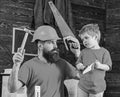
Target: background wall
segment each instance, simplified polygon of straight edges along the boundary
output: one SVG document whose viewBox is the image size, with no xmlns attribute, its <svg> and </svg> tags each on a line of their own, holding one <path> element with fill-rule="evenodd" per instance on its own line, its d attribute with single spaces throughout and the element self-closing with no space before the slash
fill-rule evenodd
<svg viewBox="0 0 120 97">
<path fill-rule="evenodd" d="M 80 30 L 82 26 L 88 23 L 98 23 L 102 34 L 101 45 L 105 47 L 110 51 L 112 58 L 113 63 L 113 67 L 112 71 L 108 72 L 106 77 L 107 83 L 108 86 L 104 97 L 119 97 L 120 93 L 120 65 L 119 67 L 120 61 L 120 51 L 119 53 L 120 45 L 119 43 L 120 39 L 120 21 L 119 23 L 120 17 L 120 1 L 118 0 L 71 0 L 73 17 L 74 27 L 76 31 L 73 33 L 77 36 L 79 28 Z M 33 11 L 35 0 L 0 0 L 0 71 L 1 73 L 4 68 L 11 68 L 12 66 L 12 56 L 11 52 L 12 46 L 12 29 L 13 27 L 17 27 L 26 26 L 31 28 L 33 24 Z M 71 54 L 68 55 L 64 57 L 67 60 L 72 63 L 74 61 L 70 59 L 73 59 Z M 64 56 L 65 50 L 64 52 L 65 49 L 63 48 L 62 56 Z M 32 58 L 27 56 L 26 59 Z M 0 82 L 2 85 L 1 81 Z"/>
<path fill-rule="evenodd" d="M 112 71 L 108 73 L 107 77 L 108 87 L 107 92 L 108 92 L 107 96 L 112 97 L 119 97 L 120 93 L 120 51 L 119 53 L 120 49 L 120 43 L 119 45 L 120 37 L 120 1 L 118 0 L 107 0 L 106 3 L 106 26 L 105 41 L 105 46 L 111 53 L 111 55 L 113 63 L 113 67 Z"/>
<path fill-rule="evenodd" d="M 17 27 L 26 26 L 30 27 L 32 23 L 33 13 L 34 2 L 36 1 L 33 0 L 0 0 L 0 72 L 2 72 L 4 68 L 11 68 L 12 66 L 12 52 L 11 54 L 12 50 L 12 31 L 13 27 Z M 2 87 L 1 85 L 3 83 L 1 82 L 2 80 L 0 75 L 0 91 Z M 1 90 L 0 93 L 1 95 Z"/>
</svg>

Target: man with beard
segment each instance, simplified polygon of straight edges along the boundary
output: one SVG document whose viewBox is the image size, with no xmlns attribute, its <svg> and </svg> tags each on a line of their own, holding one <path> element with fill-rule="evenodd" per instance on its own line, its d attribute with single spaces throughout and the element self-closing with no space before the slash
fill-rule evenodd
<svg viewBox="0 0 120 97">
<path fill-rule="evenodd" d="M 59 53 L 58 51 L 56 41 L 61 38 L 59 38 L 54 28 L 50 26 L 46 25 L 45 25 L 38 27 L 34 34 L 32 42 L 36 42 L 36 43 L 38 47 L 38 56 L 31 59 L 26 62 L 21 66 L 22 63 L 24 59 L 24 51 L 23 53 L 17 52 L 13 57 L 13 63 L 14 63 L 12 71 L 8 81 L 8 88 L 10 92 L 15 92 L 21 88 L 21 87 L 26 86 L 27 88 L 27 97 L 35 97 L 35 88 L 36 86 L 40 87 L 40 89 L 39 91 L 41 96 L 40 97 L 64 97 L 64 80 L 67 78 L 78 78 L 76 69 L 69 63 L 63 59 L 59 57 Z M 36 96 L 38 97 L 40 96 Z"/>
</svg>

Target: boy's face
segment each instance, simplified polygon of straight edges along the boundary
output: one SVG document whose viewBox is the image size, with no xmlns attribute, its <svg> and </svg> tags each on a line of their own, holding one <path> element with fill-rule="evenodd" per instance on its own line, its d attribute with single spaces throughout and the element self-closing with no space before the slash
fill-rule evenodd
<svg viewBox="0 0 120 97">
<path fill-rule="evenodd" d="M 82 33 L 80 37 L 83 42 L 83 45 L 87 48 L 91 48 L 91 49 L 95 47 L 97 44 L 98 46 L 97 37 L 96 36 L 92 36 L 87 33 L 83 33 L 83 35 Z"/>
</svg>

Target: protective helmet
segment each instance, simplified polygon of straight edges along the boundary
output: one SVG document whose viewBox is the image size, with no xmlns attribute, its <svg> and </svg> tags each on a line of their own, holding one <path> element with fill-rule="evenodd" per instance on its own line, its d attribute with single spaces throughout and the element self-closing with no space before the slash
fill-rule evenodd
<svg viewBox="0 0 120 97">
<path fill-rule="evenodd" d="M 36 40 L 43 40 L 41 41 L 50 40 L 56 40 L 60 39 L 57 34 L 56 30 L 52 27 L 47 25 L 43 25 L 45 26 L 41 26 L 36 29 L 33 36 L 32 42 L 34 42 Z"/>
</svg>

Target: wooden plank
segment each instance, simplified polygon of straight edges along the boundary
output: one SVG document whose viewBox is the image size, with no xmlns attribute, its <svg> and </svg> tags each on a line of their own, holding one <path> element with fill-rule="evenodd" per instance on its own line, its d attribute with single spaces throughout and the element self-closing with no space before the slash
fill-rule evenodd
<svg viewBox="0 0 120 97">
<path fill-rule="evenodd" d="M 103 20 L 107 17 L 105 15 L 107 14 L 105 13 L 106 11 L 102 9 L 93 8 L 85 6 L 73 5 L 72 4 L 72 9 L 73 17 L 79 18 L 83 18 L 94 19 L 99 20 Z M 88 12 L 88 10 L 89 10 L 89 11 Z"/>
<path fill-rule="evenodd" d="M 106 4 L 107 2 L 107 4 L 106 8 L 109 9 L 111 9 L 120 8 L 120 0 L 107 0 Z"/>
<path fill-rule="evenodd" d="M 109 72 L 113 73 L 113 75 L 117 75 L 116 74 L 118 75 L 120 74 L 120 70 L 119 63 L 120 65 L 120 60 L 113 60 L 113 57 L 112 60 L 112 64 L 113 62 L 112 70 Z M 119 59 L 117 56 L 116 59 Z M 117 77 L 115 79 L 119 79 Z M 118 54 L 119 55 L 120 57 L 120 54 Z M 116 55 L 116 54 L 115 53 L 115 55 Z M 119 81 L 120 80 L 118 80 L 118 81 Z M 114 73 L 115 73 L 115 74 L 114 74 Z"/>
<path fill-rule="evenodd" d="M 117 8 L 117 7 L 113 9 L 107 9 L 107 16 L 112 15 L 119 15 L 120 13 L 120 8 Z"/>
<path fill-rule="evenodd" d="M 115 18 L 117 17 L 112 18 L 114 17 L 109 17 L 108 19 L 107 17 L 106 24 L 107 28 L 110 24 L 110 26 L 113 25 L 114 26 L 115 25 L 119 25 L 120 23 L 120 17 Z"/>
<path fill-rule="evenodd" d="M 8 1 L 5 0 L 2 4 L 0 4 L 1 5 L 0 8 L 0 17 L 1 15 L 0 20 L 7 20 L 7 21 L 11 20 L 11 22 L 13 22 L 18 23 L 16 22 L 20 23 L 19 22 L 27 23 L 31 23 L 33 18 L 33 9 L 24 7 L 20 7 L 22 6 L 18 4 L 17 6 L 17 4 L 12 2 L 12 0 L 10 3 L 10 0 L 9 1 L 7 0 Z M 6 4 L 5 2 L 6 1 Z"/>
<path fill-rule="evenodd" d="M 116 84 L 117 83 L 119 84 L 117 85 L 120 85 L 120 78 L 119 73 L 112 73 L 110 70 L 109 73 L 106 74 L 106 77 L 107 83 L 111 83 L 111 84 L 108 85 L 111 86 L 112 86 Z M 112 82 L 117 82 L 115 83 Z M 119 87 L 120 86 L 118 86 L 118 87 Z"/>
<path fill-rule="evenodd" d="M 7 13 L 15 15 L 19 14 L 18 15 L 22 14 L 23 15 L 27 15 L 32 16 L 33 14 L 33 10 L 32 9 L 30 10 L 26 8 L 22 8 L 11 6 L 3 6 L 2 8 L 1 6 L 0 13 Z"/>
<path fill-rule="evenodd" d="M 117 9 L 109 10 L 111 9 L 107 10 L 107 14 L 106 18 L 107 20 L 106 21 L 108 26 L 109 24 L 112 25 L 116 25 L 120 23 L 119 20 L 120 22 L 120 8 L 115 8 Z"/>
<path fill-rule="evenodd" d="M 0 11 L 0 17 L 1 15 L 0 19 L 3 19 L 17 21 L 22 21 L 27 22 L 30 21 L 31 22 L 32 21 L 33 11 L 26 9 L 18 8 L 9 6 L 5 6 L 1 8 Z M 27 21 L 25 21 L 25 20 L 26 20 Z"/>
<path fill-rule="evenodd" d="M 73 16 L 74 20 L 75 29 L 78 30 L 79 30 L 86 24 L 92 23 L 96 23 L 99 24 L 101 32 L 102 31 L 103 31 L 105 27 L 104 25 L 104 21 L 92 18 L 86 18 L 82 17 L 84 18 L 80 17 L 77 17 Z"/>
<path fill-rule="evenodd" d="M 11 34 L 12 30 L 12 24 L 10 24 L 0 21 L 0 36 L 3 36 L 3 38 L 6 34 L 8 37 L 12 37 L 12 32 Z"/>
<path fill-rule="evenodd" d="M 33 9 L 34 7 L 34 3 L 36 2 L 32 0 L 28 1 L 24 0 L 25 1 L 19 0 L 1 0 L 0 2 L 0 6 L 11 6 L 15 7 L 24 8 L 25 10 L 25 8 L 29 9 Z"/>
<path fill-rule="evenodd" d="M 83 5 L 97 8 L 101 8 L 104 9 L 105 7 L 105 5 L 104 0 L 71 0 L 71 3 L 77 5 Z"/>
<path fill-rule="evenodd" d="M 32 17 L 24 16 L 19 16 L 19 17 L 14 15 L 14 16 L 7 13 L 8 14 L 1 14 L 0 12 L 1 19 L 5 20 L 3 19 L 10 20 L 18 22 L 24 22 L 31 23 L 32 21 Z"/>
<path fill-rule="evenodd" d="M 110 73 L 107 73 L 106 78 L 107 84 L 107 88 L 105 92 L 105 95 L 103 96 L 108 97 L 120 97 L 118 95 L 120 94 L 120 90 L 119 92 L 120 88 L 120 75 L 119 77 L 120 73 L 115 72 L 117 73 L 112 73 L 110 70 Z"/>
<path fill-rule="evenodd" d="M 0 18 L 0 29 L 1 31 L 0 31 L 0 34 L 1 32 L 9 32 L 9 31 L 7 31 L 8 29 L 6 29 L 6 27 L 9 27 L 9 29 L 12 29 L 13 27 L 21 27 L 21 26 L 29 27 L 31 25 L 31 22 L 21 22 L 21 21 L 6 20 L 6 19 L 2 19 Z M 1 29 L 2 29 L 2 30 Z M 11 31 L 12 31 L 12 30 Z"/>
<path fill-rule="evenodd" d="M 7 35 L 3 37 L 4 36 L 0 35 L 0 49 L 1 47 L 0 52 L 0 65 L 3 66 L 5 65 L 6 66 L 12 63 L 12 55 L 11 50 L 12 38 L 7 36 Z"/>
<path fill-rule="evenodd" d="M 112 31 L 112 33 L 117 33 L 120 30 L 120 25 L 117 24 L 109 24 L 108 22 L 106 26 L 106 34 L 108 32 L 109 33 L 110 31 Z M 115 31 L 114 30 L 115 30 Z M 113 31 L 114 31 L 114 32 Z M 116 31 L 117 31 L 117 32 Z"/>
<path fill-rule="evenodd" d="M 120 47 L 119 41 L 120 43 L 120 37 L 119 39 L 120 35 L 119 33 L 111 33 L 110 35 L 108 34 L 106 35 L 105 33 L 105 40 L 104 38 L 105 46 L 108 47 L 106 48 L 111 47 L 112 52 L 119 51 Z"/>
<path fill-rule="evenodd" d="M 104 97 L 119 97 L 120 93 L 118 92 L 105 92 Z"/>
<path fill-rule="evenodd" d="M 113 61 L 120 61 L 119 57 L 120 58 L 120 52 L 118 51 L 117 52 L 114 52 L 114 54 L 111 55 Z M 116 69 L 119 69 L 117 66 Z M 115 49 L 114 49 L 115 50 Z M 117 52 L 118 52 L 118 53 Z M 119 64 L 118 64 L 119 65 Z M 116 72 L 117 72 L 117 71 Z"/>
</svg>

